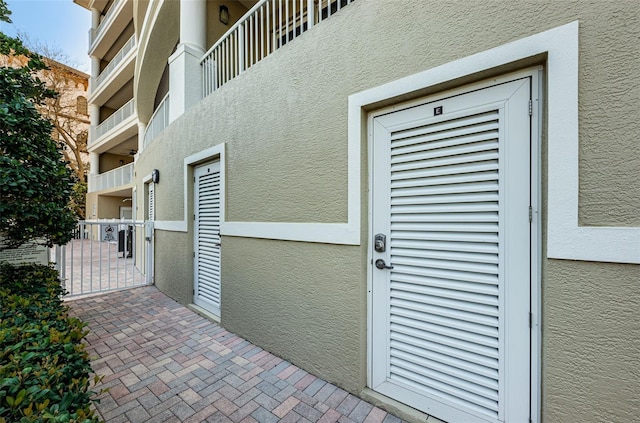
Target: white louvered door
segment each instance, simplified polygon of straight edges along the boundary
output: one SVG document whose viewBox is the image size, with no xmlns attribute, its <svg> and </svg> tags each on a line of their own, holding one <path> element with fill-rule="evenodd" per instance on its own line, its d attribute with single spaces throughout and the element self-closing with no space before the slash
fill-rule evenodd
<svg viewBox="0 0 640 423">
<path fill-rule="evenodd" d="M 532 80 L 528 77 L 490 87 L 473 90 L 435 101 L 427 98 L 425 104 L 375 117 L 372 122 L 372 241 L 378 232 L 387 236 L 386 252 L 372 251 L 371 284 L 371 363 L 370 384 L 372 389 L 448 422 L 527 422 L 529 418 L 530 384 L 530 255 L 531 241 L 529 211 L 531 197 L 529 100 Z M 379 258 L 392 268 L 379 269 L 373 264 Z"/>
<path fill-rule="evenodd" d="M 153 183 L 149 183 L 148 186 L 148 203 L 147 201 L 148 209 L 148 220 L 154 221 L 155 219 L 155 184 Z"/>
<path fill-rule="evenodd" d="M 194 261 L 194 304 L 202 307 L 218 316 L 220 315 L 220 272 L 221 250 L 220 238 L 221 182 L 220 162 L 216 161 L 196 168 L 194 172 L 195 181 L 194 192 L 195 211 L 194 236 L 194 250 L 195 254 Z"/>
</svg>

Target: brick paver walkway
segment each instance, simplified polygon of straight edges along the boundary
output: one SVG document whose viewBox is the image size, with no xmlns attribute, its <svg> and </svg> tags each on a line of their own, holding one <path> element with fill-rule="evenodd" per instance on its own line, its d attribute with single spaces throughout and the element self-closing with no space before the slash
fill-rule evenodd
<svg viewBox="0 0 640 423">
<path fill-rule="evenodd" d="M 106 422 L 277 422 L 376 422 L 395 423 L 401 420 L 279 358 L 216 325 L 167 297 L 155 287 L 148 286 L 69 301 L 71 313 L 89 324 L 90 333 L 87 338 L 94 371 L 105 378 L 96 388 L 109 388 L 96 408 Z"/>
</svg>

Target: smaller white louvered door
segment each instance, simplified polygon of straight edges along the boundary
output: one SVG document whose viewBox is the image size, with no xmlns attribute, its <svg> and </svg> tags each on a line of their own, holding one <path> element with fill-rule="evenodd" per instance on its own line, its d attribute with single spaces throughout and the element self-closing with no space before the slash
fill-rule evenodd
<svg viewBox="0 0 640 423">
<path fill-rule="evenodd" d="M 194 303 L 219 316 L 220 312 L 221 289 L 220 280 L 221 246 L 220 240 L 221 192 L 221 181 L 220 162 L 216 161 L 197 167 L 194 171 L 195 184 L 194 189 L 194 208 L 195 212 L 194 235 Z"/>
<path fill-rule="evenodd" d="M 386 252 L 372 251 L 371 276 L 371 388 L 381 393 L 448 422 L 527 422 L 530 414 L 530 337 L 529 322 L 530 300 L 530 126 L 529 105 L 532 78 L 523 78 L 507 83 L 466 92 L 418 106 L 375 117 L 372 122 L 372 241 L 378 232 L 387 236 Z M 379 269 L 373 263 L 381 258 L 389 268 Z"/>
<path fill-rule="evenodd" d="M 148 186 L 148 203 L 147 201 L 148 209 L 148 220 L 153 221 L 155 220 L 155 184 L 153 183 L 149 183 Z"/>
</svg>

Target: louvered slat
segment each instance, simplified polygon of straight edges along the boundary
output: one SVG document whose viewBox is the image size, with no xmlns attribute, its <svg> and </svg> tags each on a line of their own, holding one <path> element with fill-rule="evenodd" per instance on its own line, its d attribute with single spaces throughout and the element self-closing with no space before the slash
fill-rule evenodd
<svg viewBox="0 0 640 423">
<path fill-rule="evenodd" d="M 499 264 L 499 116 L 497 111 L 478 114 L 391 133 L 390 238 L 391 263 L 389 316 L 390 332 L 389 378 L 420 391 L 456 402 L 492 418 L 497 418 L 500 380 Z"/>
</svg>

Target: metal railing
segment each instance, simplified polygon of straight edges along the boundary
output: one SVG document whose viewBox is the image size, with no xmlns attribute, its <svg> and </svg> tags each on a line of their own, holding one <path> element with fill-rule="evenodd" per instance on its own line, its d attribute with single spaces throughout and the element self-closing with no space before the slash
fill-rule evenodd
<svg viewBox="0 0 640 423">
<path fill-rule="evenodd" d="M 203 74 L 203 96 L 207 96 L 227 82 L 236 77 L 244 71 L 275 51 L 290 42 L 315 25 L 325 20 L 355 0 L 261 0 L 242 18 L 231 27 L 219 41 L 215 43 L 203 57 L 201 63 Z"/>
<path fill-rule="evenodd" d="M 170 97 L 168 93 L 161 102 L 152 116 L 147 126 L 144 136 L 143 145 L 143 149 L 147 147 L 150 142 L 169 125 L 169 103 Z"/>
<path fill-rule="evenodd" d="M 95 85 L 92 85 L 92 90 L 95 91 L 113 71 L 123 60 L 136 46 L 136 41 L 135 36 L 132 36 L 118 52 L 111 61 L 95 79 Z"/>
<path fill-rule="evenodd" d="M 134 114 L 135 106 L 135 102 L 132 98 L 104 121 L 96 127 L 95 132 L 95 138 L 92 143 L 92 145 L 95 141 L 130 117 Z"/>
<path fill-rule="evenodd" d="M 115 0 L 96 28 L 91 28 L 89 31 L 89 43 L 90 49 L 93 47 L 93 43 L 98 39 L 102 32 L 104 32 L 105 28 L 109 26 L 113 20 L 113 18 L 116 14 L 115 11 L 121 9 L 123 4 L 128 0 Z"/>
<path fill-rule="evenodd" d="M 153 283 L 153 222 L 146 222 L 127 220 L 106 220 L 104 221 L 82 221 L 78 223 L 73 240 L 64 246 L 57 246 L 52 249 L 52 260 L 60 274 L 61 282 L 67 293 L 64 297 L 70 297 L 123 289 L 146 285 Z"/>
<path fill-rule="evenodd" d="M 92 192 L 118 187 L 123 185 L 130 184 L 133 180 L 133 175 L 134 171 L 133 169 L 134 163 L 130 163 L 104 173 L 96 175 L 93 174 L 89 174 L 89 191 Z"/>
</svg>

